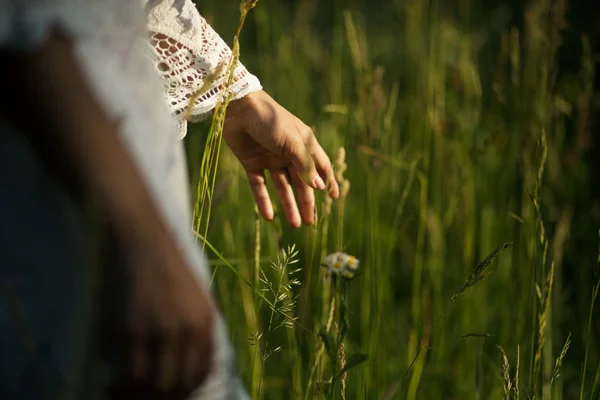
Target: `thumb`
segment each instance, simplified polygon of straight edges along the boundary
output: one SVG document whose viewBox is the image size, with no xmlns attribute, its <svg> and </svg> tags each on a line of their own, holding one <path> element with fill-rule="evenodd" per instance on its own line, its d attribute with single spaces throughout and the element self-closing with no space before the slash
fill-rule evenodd
<svg viewBox="0 0 600 400">
<path fill-rule="evenodd" d="M 292 164 L 297 170 L 302 181 L 312 188 L 320 190 L 324 190 L 326 186 L 324 182 L 317 172 L 314 161 L 305 145 L 299 136 L 295 136 L 290 135 L 283 144 L 283 154 Z"/>
</svg>

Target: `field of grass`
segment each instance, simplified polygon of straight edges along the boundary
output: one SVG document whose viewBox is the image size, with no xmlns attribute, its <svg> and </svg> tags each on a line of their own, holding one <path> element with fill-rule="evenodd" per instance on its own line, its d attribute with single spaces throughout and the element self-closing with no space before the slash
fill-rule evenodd
<svg viewBox="0 0 600 400">
<path fill-rule="evenodd" d="M 214 269 L 212 284 L 228 323 L 241 375 L 254 399 L 280 399 L 600 399 L 600 318 L 593 304 L 598 293 L 600 205 L 591 152 L 593 115 L 597 112 L 594 88 L 595 57 L 587 37 L 570 29 L 565 0 L 533 0 L 528 2 L 456 0 L 329 0 L 262 0 L 248 14 L 240 38 L 241 59 L 275 99 L 310 125 L 329 154 L 348 190 L 347 195 L 331 204 L 318 196 L 319 225 L 292 230 L 279 214 L 271 224 L 257 217 L 243 170 L 225 146 L 221 146 L 214 187 L 204 193 L 204 218 L 198 233 L 207 239 L 206 250 Z M 240 15 L 239 2 L 201 0 L 199 10 L 230 44 L 237 29 Z M 321 263 L 326 254 L 341 250 L 360 259 L 359 273 L 351 280 L 326 281 Z M 195 194 L 200 176 L 212 178 L 214 170 L 200 169 L 210 123 L 193 127 L 186 141 Z"/>
</svg>

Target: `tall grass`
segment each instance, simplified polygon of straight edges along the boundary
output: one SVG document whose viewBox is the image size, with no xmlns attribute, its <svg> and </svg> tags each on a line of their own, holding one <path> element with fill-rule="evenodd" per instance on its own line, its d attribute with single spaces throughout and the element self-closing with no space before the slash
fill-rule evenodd
<svg viewBox="0 0 600 400">
<path fill-rule="evenodd" d="M 243 170 L 228 149 L 217 140 L 224 109 L 217 110 L 212 125 L 193 127 L 187 141 L 190 169 L 197 192 L 196 231 L 208 241 L 206 250 L 214 265 L 214 285 L 237 351 L 239 369 L 254 399 L 356 398 L 461 399 L 596 399 L 600 392 L 600 353 L 594 303 L 598 294 L 596 247 L 598 218 L 586 184 L 585 139 L 593 106 L 594 60 L 586 37 L 580 39 L 578 71 L 566 73 L 558 69 L 559 50 L 565 34 L 567 5 L 561 0 L 530 0 L 511 18 L 504 2 L 490 0 L 490 8 L 469 0 L 447 2 L 439 0 L 387 1 L 335 0 L 330 2 L 261 0 L 253 10 L 241 8 L 246 25 L 240 36 L 240 4 L 205 0 L 198 7 L 225 38 L 239 36 L 242 61 L 259 76 L 267 92 L 312 126 L 346 184 L 343 201 L 318 197 L 318 225 L 294 230 L 286 226 L 279 211 L 271 224 L 257 218 Z M 323 256 L 339 250 L 361 259 L 360 274 L 343 287 L 324 279 Z M 294 244 L 298 254 L 293 269 L 300 285 L 289 285 L 289 251 L 281 252 Z M 499 255 L 493 250 L 506 241 L 514 243 Z M 489 267 L 489 254 L 497 254 L 496 265 Z"/>
</svg>

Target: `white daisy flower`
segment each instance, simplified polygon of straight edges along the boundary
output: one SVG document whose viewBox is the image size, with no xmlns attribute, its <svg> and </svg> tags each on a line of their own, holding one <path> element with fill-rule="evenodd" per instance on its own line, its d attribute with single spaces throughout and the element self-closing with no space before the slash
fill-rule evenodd
<svg viewBox="0 0 600 400">
<path fill-rule="evenodd" d="M 357 258 L 353 256 L 349 256 L 347 261 L 346 264 L 348 269 L 354 271 L 356 271 L 359 267 L 360 262 Z"/>
<path fill-rule="evenodd" d="M 346 269 L 341 274 L 342 277 L 348 279 L 352 279 L 354 276 L 354 272 L 350 270 Z"/>
<path fill-rule="evenodd" d="M 358 269 L 360 261 L 355 257 L 341 252 L 336 252 L 326 256 L 323 262 L 323 266 L 326 267 L 330 275 L 340 275 L 345 278 L 349 279 L 353 277 L 355 272 Z"/>
<path fill-rule="evenodd" d="M 333 265 L 336 263 L 337 259 L 337 254 L 339 253 L 332 253 L 334 254 L 330 254 L 325 257 L 323 262 L 325 267 L 326 266 L 329 269 L 333 268 Z"/>
</svg>

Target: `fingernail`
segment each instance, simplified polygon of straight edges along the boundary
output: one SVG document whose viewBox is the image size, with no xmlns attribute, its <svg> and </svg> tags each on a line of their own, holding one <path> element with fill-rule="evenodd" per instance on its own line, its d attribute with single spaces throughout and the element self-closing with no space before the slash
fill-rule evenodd
<svg viewBox="0 0 600 400">
<path fill-rule="evenodd" d="M 326 187 L 325 183 L 319 175 L 317 175 L 314 180 L 314 186 L 315 186 L 320 190 L 324 190 Z"/>
</svg>

